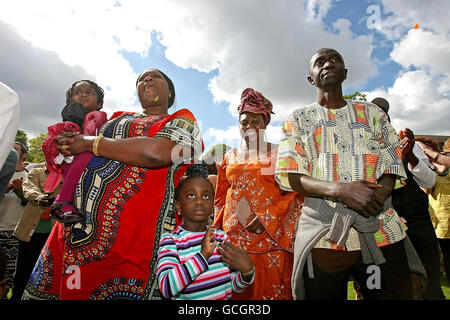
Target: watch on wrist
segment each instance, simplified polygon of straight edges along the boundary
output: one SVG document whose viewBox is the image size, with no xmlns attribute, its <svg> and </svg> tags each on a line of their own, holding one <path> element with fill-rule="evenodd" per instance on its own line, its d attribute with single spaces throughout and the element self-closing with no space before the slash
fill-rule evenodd
<svg viewBox="0 0 450 320">
<path fill-rule="evenodd" d="M 254 265 L 251 270 L 246 272 L 241 272 L 242 277 L 250 277 L 254 274 L 255 270 L 255 269 Z"/>
</svg>

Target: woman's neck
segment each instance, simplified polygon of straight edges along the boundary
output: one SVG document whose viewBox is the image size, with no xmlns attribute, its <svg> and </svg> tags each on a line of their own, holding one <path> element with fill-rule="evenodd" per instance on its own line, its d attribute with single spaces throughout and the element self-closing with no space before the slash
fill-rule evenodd
<svg viewBox="0 0 450 320">
<path fill-rule="evenodd" d="M 168 113 L 168 107 L 166 106 L 152 106 L 150 107 L 146 107 L 148 108 L 143 107 L 144 109 L 144 114 L 146 114 L 148 116 L 154 116 L 167 115 Z"/>
<path fill-rule="evenodd" d="M 266 153 L 269 147 L 270 147 L 270 143 L 267 142 L 263 134 L 259 134 L 256 138 L 243 138 L 244 142 L 241 147 L 243 151 L 256 152 L 259 154 L 260 151 Z"/>
</svg>

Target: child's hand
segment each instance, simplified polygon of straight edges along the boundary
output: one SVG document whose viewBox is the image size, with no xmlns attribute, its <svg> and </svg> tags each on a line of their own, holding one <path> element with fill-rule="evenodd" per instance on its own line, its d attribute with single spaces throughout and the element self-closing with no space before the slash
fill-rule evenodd
<svg viewBox="0 0 450 320">
<path fill-rule="evenodd" d="M 12 190 L 16 190 L 20 188 L 21 187 L 23 182 L 23 178 L 18 178 L 20 179 L 16 179 L 10 182 L 7 187 L 6 192 L 8 192 Z"/>
<path fill-rule="evenodd" d="M 217 243 L 216 239 L 211 245 L 211 242 L 214 236 L 215 236 L 215 232 L 214 228 L 210 227 L 206 233 L 202 241 L 201 246 L 201 253 L 206 260 L 210 259 L 209 258 L 213 253 Z"/>
<path fill-rule="evenodd" d="M 245 273 L 251 271 L 253 267 L 253 263 L 246 251 L 238 247 L 233 245 L 229 242 L 223 242 L 219 244 L 218 250 L 220 254 L 222 261 L 226 263 L 235 269 L 241 272 L 241 273 Z"/>
</svg>

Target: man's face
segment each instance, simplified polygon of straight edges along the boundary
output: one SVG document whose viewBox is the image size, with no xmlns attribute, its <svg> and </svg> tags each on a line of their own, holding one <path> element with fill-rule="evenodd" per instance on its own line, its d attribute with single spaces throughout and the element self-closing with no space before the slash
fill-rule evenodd
<svg viewBox="0 0 450 320">
<path fill-rule="evenodd" d="M 21 163 L 24 161 L 27 155 L 26 153 L 22 153 L 22 150 L 19 144 L 13 144 L 13 148 L 18 154 L 18 162 L 17 167 L 19 168 Z"/>
<path fill-rule="evenodd" d="M 340 85 L 346 78 L 347 74 L 347 70 L 345 67 L 344 62 L 340 54 L 336 51 L 332 49 L 323 49 L 325 50 L 320 50 L 314 54 L 310 61 L 310 66 L 309 70 L 310 74 L 308 77 L 308 81 L 312 84 L 318 88 L 322 88 L 331 87 L 336 85 Z"/>
</svg>

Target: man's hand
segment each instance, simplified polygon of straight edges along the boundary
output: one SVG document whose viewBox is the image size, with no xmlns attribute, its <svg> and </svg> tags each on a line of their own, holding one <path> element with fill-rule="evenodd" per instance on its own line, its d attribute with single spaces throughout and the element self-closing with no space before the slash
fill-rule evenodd
<svg viewBox="0 0 450 320">
<path fill-rule="evenodd" d="M 379 214 L 383 207 L 377 200 L 375 189 L 381 188 L 379 187 L 374 187 L 378 185 L 362 180 L 358 181 L 354 181 L 347 183 L 340 183 L 339 186 L 338 197 L 343 201 L 344 205 L 356 211 L 365 217 L 375 216 Z"/>
<path fill-rule="evenodd" d="M 401 139 L 400 143 L 400 147 L 402 155 L 402 160 L 406 160 L 410 163 L 412 168 L 413 168 L 417 165 L 419 161 L 417 157 L 415 156 L 413 152 L 413 148 L 415 144 L 415 138 L 414 134 L 410 129 L 406 128 L 405 129 L 404 131 L 400 131 L 399 135 Z"/>
<path fill-rule="evenodd" d="M 56 198 L 56 197 L 57 196 L 52 193 L 47 193 L 44 195 L 46 196 L 41 199 L 37 201 L 38 205 L 42 207 L 47 207 L 51 205 L 52 205 Z"/>
</svg>

